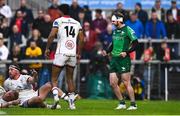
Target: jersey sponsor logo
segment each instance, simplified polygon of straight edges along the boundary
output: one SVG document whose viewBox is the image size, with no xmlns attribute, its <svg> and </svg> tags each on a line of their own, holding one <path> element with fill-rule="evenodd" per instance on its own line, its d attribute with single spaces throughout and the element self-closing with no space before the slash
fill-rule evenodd
<svg viewBox="0 0 180 116">
<path fill-rule="evenodd" d="M 121 67 L 123 71 L 126 69 L 125 67 Z"/>
<path fill-rule="evenodd" d="M 123 32 L 122 30 L 121 34 L 125 34 L 124 30 Z"/>
<path fill-rule="evenodd" d="M 58 22 L 56 20 L 53 25 L 54 26 L 58 26 Z"/>
<path fill-rule="evenodd" d="M 65 44 L 65 47 L 70 50 L 74 48 L 75 46 L 74 42 L 71 40 L 67 40 Z"/>
</svg>

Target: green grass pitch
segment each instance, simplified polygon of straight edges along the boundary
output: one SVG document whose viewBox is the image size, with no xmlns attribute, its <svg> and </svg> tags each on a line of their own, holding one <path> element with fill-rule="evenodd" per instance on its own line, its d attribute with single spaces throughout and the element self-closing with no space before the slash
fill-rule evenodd
<svg viewBox="0 0 180 116">
<path fill-rule="evenodd" d="M 60 109 L 53 110 L 49 109 L 33 108 L 26 108 L 14 107 L 1 109 L 0 113 L 1 112 L 5 112 L 8 115 L 52 115 L 173 115 L 180 115 L 180 101 L 167 101 L 169 102 L 161 101 L 137 101 L 138 106 L 138 110 L 134 111 L 120 110 L 115 110 L 114 108 L 117 106 L 118 102 L 117 100 L 96 100 L 82 99 L 77 101 L 76 100 L 76 105 L 77 109 L 75 110 L 70 110 L 69 111 L 67 102 L 63 101 L 60 102 L 62 108 Z M 129 101 L 127 101 L 126 103 L 128 107 L 130 105 Z M 50 101 L 47 102 L 51 102 L 51 99 Z"/>
</svg>

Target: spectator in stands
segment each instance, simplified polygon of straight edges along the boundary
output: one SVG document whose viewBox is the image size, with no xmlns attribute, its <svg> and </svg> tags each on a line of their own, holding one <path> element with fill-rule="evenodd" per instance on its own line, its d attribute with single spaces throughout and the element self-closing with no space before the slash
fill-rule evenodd
<svg viewBox="0 0 180 116">
<path fill-rule="evenodd" d="M 20 8 L 16 11 L 20 11 L 19 10 L 22 12 L 24 18 L 28 23 L 28 24 L 32 25 L 34 19 L 33 14 L 31 9 L 27 7 L 27 5 L 26 0 L 20 0 Z"/>
<path fill-rule="evenodd" d="M 166 32 L 165 27 L 163 22 L 158 19 L 157 14 L 155 11 L 151 13 L 151 19 L 147 22 L 145 32 L 146 30 L 146 37 L 149 38 L 155 39 L 166 38 Z"/>
<path fill-rule="evenodd" d="M 169 48 L 166 41 L 163 41 L 160 46 L 157 52 L 157 59 L 161 61 L 166 61 L 165 58 L 165 53 L 166 49 L 168 49 Z M 165 90 L 164 92 L 165 84 L 165 67 L 167 67 L 167 64 L 161 64 L 161 70 L 160 68 L 161 73 L 160 74 L 161 76 L 160 81 L 161 91 L 164 95 Z"/>
<path fill-rule="evenodd" d="M 146 50 L 145 48 L 143 55 L 142 53 L 141 60 L 143 60 L 145 63 L 145 65 L 143 65 L 143 72 L 142 70 L 143 74 L 144 84 L 145 82 L 144 86 L 145 90 L 145 94 L 147 97 L 148 85 L 148 77 L 149 79 L 148 75 L 149 77 L 148 73 L 149 69 L 148 70 L 149 67 L 148 62 L 156 59 L 156 55 L 154 49 L 152 45 L 150 45 Z M 151 65 L 150 69 L 151 68 L 150 79 L 151 81 L 150 82 L 152 88 L 153 85 L 153 81 L 155 74 L 155 65 Z"/>
<path fill-rule="evenodd" d="M 116 10 L 115 11 L 121 12 L 124 16 L 124 22 L 128 20 L 129 18 L 129 12 L 124 9 L 123 8 L 123 4 L 120 2 L 118 2 L 116 6 Z"/>
<path fill-rule="evenodd" d="M 28 38 L 27 45 L 28 46 L 30 46 L 31 41 L 35 41 L 38 47 L 40 47 L 43 52 L 45 50 L 44 46 L 45 47 L 42 39 L 40 34 L 39 30 L 35 29 L 32 31 L 32 36 L 29 40 Z"/>
<path fill-rule="evenodd" d="M 165 25 L 166 27 L 167 35 L 168 39 L 172 39 L 179 38 L 180 40 L 180 32 L 179 34 L 180 30 L 180 24 L 174 19 L 172 14 L 168 14 L 167 17 L 167 21 Z"/>
<path fill-rule="evenodd" d="M 90 22 L 91 25 L 92 19 L 92 13 L 88 6 L 89 5 L 85 5 L 83 9 L 84 9 L 85 15 L 85 21 L 86 19 L 89 23 Z"/>
<path fill-rule="evenodd" d="M 52 24 L 50 15 L 46 14 L 44 16 L 44 23 L 41 25 L 42 27 L 41 26 L 42 30 L 40 30 L 41 35 L 43 38 L 47 38 L 51 30 Z"/>
<path fill-rule="evenodd" d="M 79 0 L 72 0 L 72 4 L 70 8 L 70 16 L 76 20 L 78 20 L 78 15 L 82 8 L 79 6 L 78 1 Z"/>
<path fill-rule="evenodd" d="M 51 22 L 52 22 L 56 19 L 62 16 L 61 15 L 61 14 L 58 7 L 59 6 L 59 2 L 58 4 L 59 0 L 51 0 L 51 5 L 48 9 L 48 14 L 49 14 L 51 18 Z"/>
<path fill-rule="evenodd" d="M 41 48 L 38 47 L 35 41 L 31 41 L 30 43 L 30 47 L 29 45 L 27 49 L 26 47 L 26 50 L 25 55 L 27 59 L 32 59 L 33 60 L 40 59 L 42 56 L 42 52 Z M 39 70 L 42 66 L 42 64 L 40 63 L 33 63 L 29 65 L 30 70 L 31 69 L 35 69 L 36 71 L 40 71 Z"/>
<path fill-rule="evenodd" d="M 78 16 L 78 20 L 80 23 L 82 27 L 85 21 L 85 13 L 83 9 L 79 12 Z"/>
<path fill-rule="evenodd" d="M 90 27 L 90 23 L 86 21 L 86 23 L 85 21 L 83 28 L 84 26 L 84 36 L 85 34 L 84 38 L 85 36 L 84 41 L 84 46 L 82 52 L 82 58 L 87 59 L 89 59 L 91 55 L 91 53 L 97 40 L 97 36 L 95 31 L 93 31 Z"/>
<path fill-rule="evenodd" d="M 171 7 L 167 12 L 167 16 L 170 14 L 172 14 L 175 21 L 179 22 L 180 24 L 180 9 L 178 9 L 177 5 L 176 0 L 172 0 L 171 3 Z"/>
<path fill-rule="evenodd" d="M 8 38 L 9 37 L 10 29 L 8 22 L 8 20 L 4 20 L 4 18 L 0 18 L 0 34 L 1 32 L 4 36 L 4 38 Z"/>
<path fill-rule="evenodd" d="M 138 18 L 137 14 L 134 12 L 130 12 L 130 19 L 125 22 L 125 24 L 132 28 L 134 30 L 137 37 L 138 38 L 142 38 L 144 34 L 144 29 L 143 25 L 139 19 Z"/>
<path fill-rule="evenodd" d="M 95 16 L 96 18 L 97 19 L 93 20 L 93 28 L 98 35 L 98 36 L 103 32 L 106 30 L 107 25 L 107 21 L 103 18 L 102 14 L 102 10 L 100 9 L 96 9 L 95 13 L 96 12 Z"/>
<path fill-rule="evenodd" d="M 4 15 L 6 17 L 4 18 L 10 19 L 12 17 L 12 13 L 11 8 L 7 5 L 5 4 L 6 0 L 0 0 L 0 14 Z"/>
<path fill-rule="evenodd" d="M 3 38 L 4 40 L 3 35 L 4 34 L 0 33 L 0 61 L 2 61 L 7 60 L 9 52 L 8 48 L 4 45 L 4 43 Z M 6 64 L 0 64 L 0 80 L 3 80 L 4 81 L 6 77 Z"/>
<path fill-rule="evenodd" d="M 23 52 L 24 52 L 26 44 L 26 38 L 19 32 L 18 27 L 17 25 L 14 25 L 12 29 L 12 32 L 10 36 L 10 49 L 11 51 L 14 45 L 19 45 L 22 51 Z"/>
<path fill-rule="evenodd" d="M 165 22 L 166 18 L 165 20 L 165 11 L 162 7 L 161 9 L 161 0 L 156 0 L 155 3 L 154 7 L 151 9 L 151 12 L 156 12 L 157 14 L 158 19 L 162 21 L 163 22 Z"/>
<path fill-rule="evenodd" d="M 146 11 L 142 9 L 142 7 L 141 3 L 136 3 L 135 8 L 135 12 L 137 13 L 138 17 L 138 18 L 142 23 L 144 27 L 145 30 L 145 26 L 148 20 L 148 15 Z"/>
<path fill-rule="evenodd" d="M 24 18 L 21 10 L 17 10 L 15 14 L 15 15 L 11 21 L 10 26 L 11 30 L 13 26 L 13 25 L 17 25 L 18 29 L 18 32 L 21 33 L 26 37 L 28 37 L 29 31 L 28 23 L 27 22 Z"/>
<path fill-rule="evenodd" d="M 38 13 L 38 17 L 34 20 L 32 28 L 34 29 L 38 29 L 40 32 L 43 30 L 43 26 L 42 26 L 44 22 L 44 15 L 45 15 L 43 10 L 39 10 Z"/>
<path fill-rule="evenodd" d="M 107 28 L 105 32 L 101 33 L 100 38 L 100 42 L 102 43 L 103 49 L 107 50 L 105 49 L 108 48 L 109 45 L 112 41 L 112 35 L 113 31 L 112 28 L 112 24 L 108 24 Z"/>
<path fill-rule="evenodd" d="M 17 63 L 19 61 L 24 58 L 24 55 L 21 51 L 21 49 L 19 45 L 14 45 L 12 49 L 12 53 L 10 55 L 9 53 L 9 58 L 7 59 L 10 59 L 13 63 Z"/>
</svg>

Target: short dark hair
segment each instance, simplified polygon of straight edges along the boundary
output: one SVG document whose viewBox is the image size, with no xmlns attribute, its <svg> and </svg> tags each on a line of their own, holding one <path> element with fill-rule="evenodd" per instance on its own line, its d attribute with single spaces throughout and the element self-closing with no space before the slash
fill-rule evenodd
<svg viewBox="0 0 180 116">
<path fill-rule="evenodd" d="M 17 100 L 19 98 L 19 94 L 16 90 L 12 90 L 12 91 L 14 95 L 14 100 Z"/>
<path fill-rule="evenodd" d="M 100 9 L 96 9 L 95 12 L 101 14 L 102 12 L 102 10 Z"/>
<path fill-rule="evenodd" d="M 140 7 L 141 9 L 142 7 L 141 3 L 137 2 L 136 5 Z"/>
<path fill-rule="evenodd" d="M 65 15 L 69 15 L 69 10 L 70 8 L 68 4 L 63 4 L 59 6 L 59 10 Z"/>
<path fill-rule="evenodd" d="M 117 11 L 114 11 L 113 15 L 117 16 L 115 17 L 120 17 L 124 18 L 124 16 L 119 10 L 115 10 Z"/>
<path fill-rule="evenodd" d="M 172 5 L 173 4 L 176 4 L 176 0 L 171 0 Z"/>
</svg>

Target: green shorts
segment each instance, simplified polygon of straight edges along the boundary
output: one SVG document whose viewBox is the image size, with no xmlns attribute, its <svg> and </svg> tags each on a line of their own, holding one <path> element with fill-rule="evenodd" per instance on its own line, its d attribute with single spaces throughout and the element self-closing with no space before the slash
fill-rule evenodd
<svg viewBox="0 0 180 116">
<path fill-rule="evenodd" d="M 130 72 L 131 65 L 131 61 L 130 57 L 124 57 L 126 58 L 118 57 L 112 57 L 112 58 L 110 62 L 110 73 L 114 73 L 113 72 L 122 74 L 123 73 Z"/>
</svg>

